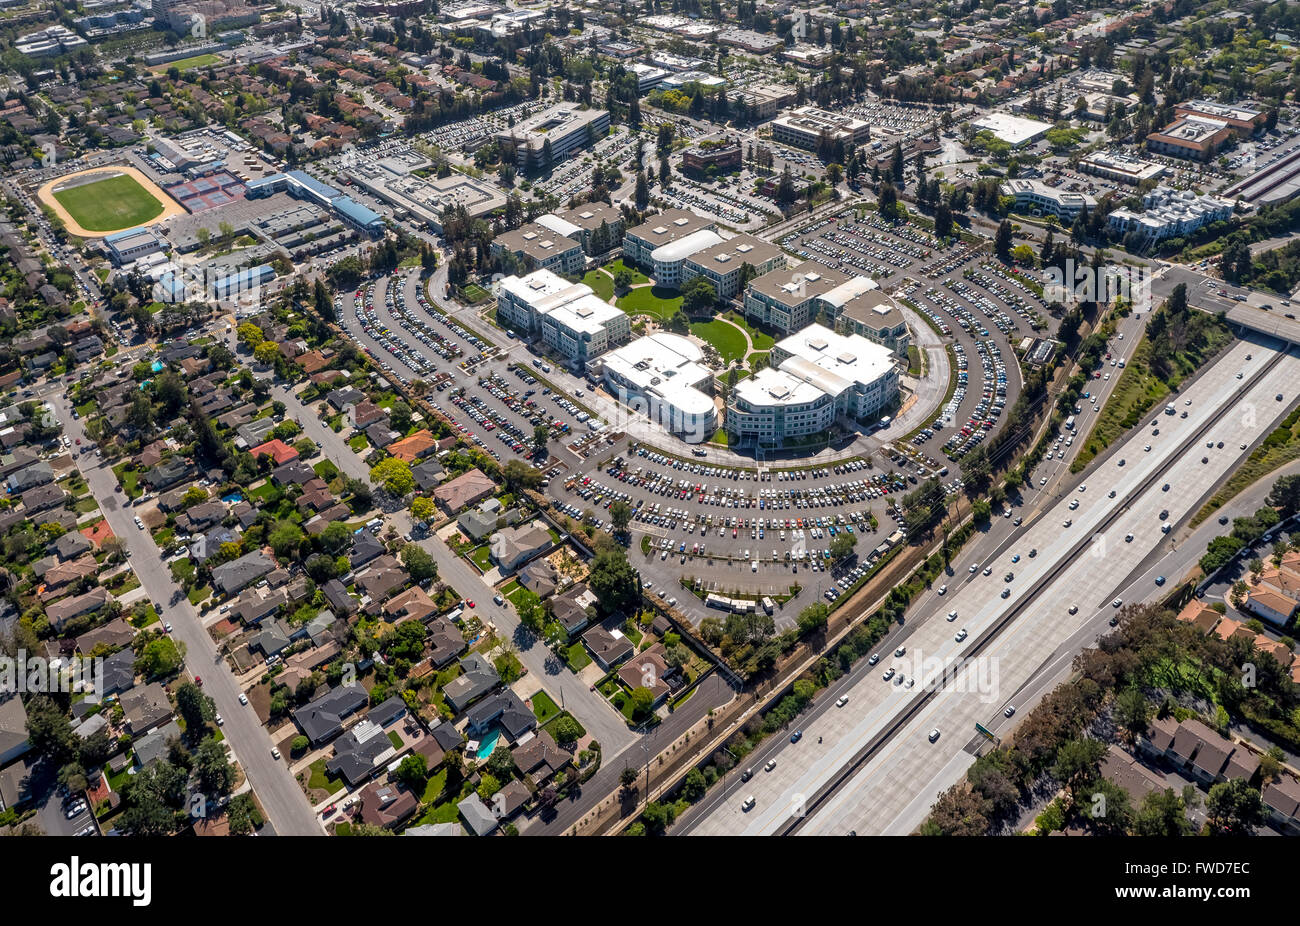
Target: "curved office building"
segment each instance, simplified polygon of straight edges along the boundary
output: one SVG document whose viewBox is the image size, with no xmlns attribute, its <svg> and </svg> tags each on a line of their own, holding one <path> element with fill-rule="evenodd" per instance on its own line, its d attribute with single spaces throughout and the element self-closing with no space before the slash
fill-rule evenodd
<svg viewBox="0 0 1300 926">
<path fill-rule="evenodd" d="M 717 412 L 712 393 L 713 372 L 703 364 L 703 351 L 686 337 L 662 332 L 640 338 L 609 353 L 599 360 L 607 387 L 632 411 L 644 414 L 686 442 L 699 443 L 712 437 L 717 428 Z"/>
</svg>

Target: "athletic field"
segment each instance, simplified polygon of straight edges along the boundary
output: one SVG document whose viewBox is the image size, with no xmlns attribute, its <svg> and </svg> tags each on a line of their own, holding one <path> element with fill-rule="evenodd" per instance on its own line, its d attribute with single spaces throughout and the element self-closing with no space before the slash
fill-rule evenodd
<svg viewBox="0 0 1300 926">
<path fill-rule="evenodd" d="M 164 213 L 166 207 L 130 175 L 120 174 L 54 191 L 53 196 L 81 228 L 91 232 L 112 232 L 149 223 Z"/>
</svg>

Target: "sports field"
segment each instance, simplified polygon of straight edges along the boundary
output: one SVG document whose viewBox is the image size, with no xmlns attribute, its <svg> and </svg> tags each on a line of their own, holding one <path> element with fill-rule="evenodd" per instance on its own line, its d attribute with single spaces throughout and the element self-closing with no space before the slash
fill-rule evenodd
<svg viewBox="0 0 1300 926">
<path fill-rule="evenodd" d="M 56 190 L 52 195 L 82 229 L 92 232 L 112 232 L 145 224 L 160 216 L 166 210 L 164 205 L 129 175 L 121 174 Z"/>
</svg>

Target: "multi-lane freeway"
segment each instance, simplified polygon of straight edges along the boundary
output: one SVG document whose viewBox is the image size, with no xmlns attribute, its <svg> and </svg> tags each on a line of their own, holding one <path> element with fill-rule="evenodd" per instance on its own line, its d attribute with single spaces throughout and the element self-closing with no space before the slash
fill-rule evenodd
<svg viewBox="0 0 1300 926">
<path fill-rule="evenodd" d="M 715 791 L 678 830 L 691 833 L 907 833 L 922 821 L 936 795 L 962 775 L 971 761 L 976 722 L 989 725 L 1064 643 L 1112 613 L 1111 603 L 1150 552 L 1170 541 L 1160 525 L 1187 519 L 1247 451 L 1292 406 L 1300 361 L 1294 353 L 1281 354 L 1258 341 L 1238 343 L 1176 398 L 1175 415 L 1157 413 L 1096 462 L 1093 472 L 1067 483 L 1058 499 L 1037 513 L 973 574 L 965 560 L 958 561 L 946 596 L 932 597 L 882 649 L 879 665 L 860 669 L 823 695 L 819 706 L 801 720 L 804 735 L 797 744 L 781 737 L 751 758 L 755 776 L 743 785 Z M 940 689 L 928 690 L 936 664 L 971 658 Z M 750 811 L 740 807 L 745 796 L 755 797 Z M 896 681 L 919 676 L 914 688 Z M 886 683 L 881 675 L 891 667 L 896 675 Z M 900 645 L 907 648 L 901 658 L 890 655 Z"/>
</svg>

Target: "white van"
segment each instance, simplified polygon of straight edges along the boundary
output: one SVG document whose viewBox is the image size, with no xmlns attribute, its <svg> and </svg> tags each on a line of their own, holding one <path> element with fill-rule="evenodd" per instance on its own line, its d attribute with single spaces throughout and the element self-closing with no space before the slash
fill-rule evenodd
<svg viewBox="0 0 1300 926">
<path fill-rule="evenodd" d="M 754 807 L 756 802 L 754 797 L 751 795 L 746 797 L 742 803 L 741 808 L 743 812 L 748 812 Z"/>
</svg>

